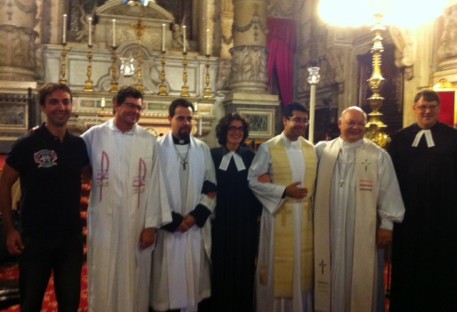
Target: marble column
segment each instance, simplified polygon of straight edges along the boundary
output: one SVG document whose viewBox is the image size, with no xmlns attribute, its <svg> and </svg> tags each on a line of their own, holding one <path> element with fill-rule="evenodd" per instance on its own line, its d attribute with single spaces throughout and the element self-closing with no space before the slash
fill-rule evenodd
<svg viewBox="0 0 457 312">
<path fill-rule="evenodd" d="M 35 73 L 36 63 L 34 43 L 36 36 L 34 29 L 36 21 L 37 6 L 35 0 L 0 0 L 0 39 L 0 69 L 0 80 L 11 81 L 35 81 Z"/>
<path fill-rule="evenodd" d="M 234 92 L 261 93 L 265 93 L 267 88 L 267 58 L 266 43 L 267 37 L 266 8 L 266 1 L 262 0 L 234 0 L 234 18 L 233 31 L 234 45 L 231 51 L 232 56 L 231 89 Z"/>
</svg>

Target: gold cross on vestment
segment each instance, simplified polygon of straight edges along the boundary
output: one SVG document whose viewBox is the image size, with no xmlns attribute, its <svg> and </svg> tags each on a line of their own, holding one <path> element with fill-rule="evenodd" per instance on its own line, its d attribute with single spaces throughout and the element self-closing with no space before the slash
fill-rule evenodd
<svg viewBox="0 0 457 312">
<path fill-rule="evenodd" d="M 324 272 L 324 268 L 327 266 L 323 260 L 322 258 L 321 261 L 319 264 L 319 265 L 321 268 L 321 273 L 323 276 Z"/>
<path fill-rule="evenodd" d="M 368 169 L 368 166 L 371 165 L 371 162 L 368 161 L 368 159 L 365 159 L 362 163 L 363 166 L 365 166 L 365 173 Z"/>
</svg>

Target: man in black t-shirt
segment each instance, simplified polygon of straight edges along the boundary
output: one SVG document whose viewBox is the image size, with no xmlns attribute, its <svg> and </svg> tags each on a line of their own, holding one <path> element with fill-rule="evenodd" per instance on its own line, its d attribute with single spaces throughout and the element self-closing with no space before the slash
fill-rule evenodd
<svg viewBox="0 0 457 312">
<path fill-rule="evenodd" d="M 67 122 L 71 114 L 72 106 L 72 93 L 66 85 L 49 83 L 40 88 L 39 99 L 41 110 L 46 116 L 47 121 L 39 127 L 17 141 L 8 154 L 0 181 L 0 207 L 7 234 L 7 249 L 13 255 L 19 255 L 21 312 L 40 311 L 43 299 L 51 273 L 54 273 L 56 295 L 60 311 L 77 311 L 80 297 L 81 271 L 83 260 L 82 225 L 80 215 L 81 173 L 88 168 L 89 162 L 85 145 L 82 139 L 69 133 L 67 129 Z M 19 177 L 21 185 L 21 194 L 20 208 L 22 227 L 21 233 L 16 229 L 12 219 L 11 204 L 11 187 Z"/>
</svg>

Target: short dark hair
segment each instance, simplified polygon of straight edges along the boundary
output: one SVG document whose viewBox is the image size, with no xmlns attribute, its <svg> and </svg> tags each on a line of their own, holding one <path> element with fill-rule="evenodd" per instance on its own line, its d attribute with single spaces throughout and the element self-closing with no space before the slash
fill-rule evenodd
<svg viewBox="0 0 457 312">
<path fill-rule="evenodd" d="M 115 105 L 119 106 L 123 103 L 124 103 L 127 97 L 131 97 L 137 99 L 142 99 L 143 101 L 143 94 L 133 86 L 123 86 L 125 87 L 121 87 L 117 93 L 113 98 L 113 105 Z"/>
<path fill-rule="evenodd" d="M 309 115 L 309 110 L 303 105 L 299 103 L 295 102 L 292 103 L 284 107 L 282 111 L 283 113 L 283 117 L 288 118 L 286 119 L 290 118 L 293 114 L 293 111 L 298 111 L 306 113 Z"/>
<path fill-rule="evenodd" d="M 249 135 L 249 124 L 247 120 L 239 114 L 237 113 L 230 113 L 221 118 L 216 126 L 216 136 L 220 145 L 225 146 L 227 143 L 227 134 L 231 123 L 236 120 L 241 121 L 243 125 L 243 138 L 240 144 L 244 144 L 245 141 Z"/>
<path fill-rule="evenodd" d="M 170 118 L 171 116 L 172 118 L 175 114 L 176 108 L 179 106 L 187 108 L 191 108 L 193 113 L 195 111 L 194 108 L 193 104 L 189 101 L 185 99 L 181 98 L 180 98 L 171 102 L 171 103 L 168 110 Z"/>
<path fill-rule="evenodd" d="M 66 84 L 58 83 L 46 83 L 40 88 L 38 96 L 39 96 L 39 102 L 40 106 L 44 106 L 45 104 L 46 96 L 47 96 L 58 90 L 64 91 L 70 95 L 70 100 L 72 103 L 72 93 L 70 89 Z"/>
<path fill-rule="evenodd" d="M 422 96 L 423 98 L 423 99 L 430 102 L 435 101 L 440 105 L 440 98 L 437 92 L 436 92 L 432 90 L 422 90 L 417 93 L 414 99 L 414 103 L 413 104 L 417 103 L 420 99 Z"/>
</svg>

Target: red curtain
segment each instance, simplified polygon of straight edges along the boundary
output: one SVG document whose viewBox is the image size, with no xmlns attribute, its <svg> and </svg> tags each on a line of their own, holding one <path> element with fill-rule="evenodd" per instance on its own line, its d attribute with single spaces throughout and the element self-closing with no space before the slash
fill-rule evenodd
<svg viewBox="0 0 457 312">
<path fill-rule="evenodd" d="M 441 103 L 441 107 L 439 116 L 438 120 L 452 127 L 456 126 L 455 125 L 454 120 L 454 111 L 455 95 L 455 91 L 438 91 L 438 93 L 440 97 Z"/>
<path fill-rule="evenodd" d="M 284 19 L 268 18 L 268 27 L 269 31 L 268 38 L 267 47 L 269 51 L 268 60 L 268 65 L 269 85 L 272 86 L 274 74 L 277 78 L 280 95 L 283 105 L 289 105 L 293 100 L 293 64 L 296 47 L 296 24 L 294 20 Z"/>
</svg>

